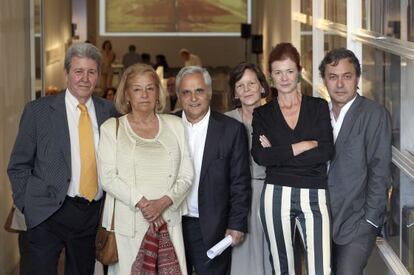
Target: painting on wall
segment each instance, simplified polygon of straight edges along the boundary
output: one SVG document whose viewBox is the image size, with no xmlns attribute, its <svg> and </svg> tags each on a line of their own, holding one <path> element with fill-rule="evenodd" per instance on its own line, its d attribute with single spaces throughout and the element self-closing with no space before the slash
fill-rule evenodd
<svg viewBox="0 0 414 275">
<path fill-rule="evenodd" d="M 140 0 L 100 0 L 100 25 L 101 35 L 190 35 L 240 35 L 240 24 L 250 22 L 250 0 Z"/>
</svg>

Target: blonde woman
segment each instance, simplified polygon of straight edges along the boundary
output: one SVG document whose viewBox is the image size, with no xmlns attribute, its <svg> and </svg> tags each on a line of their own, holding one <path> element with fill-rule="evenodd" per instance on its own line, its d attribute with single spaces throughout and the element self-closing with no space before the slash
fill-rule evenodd
<svg viewBox="0 0 414 275">
<path fill-rule="evenodd" d="M 158 228 L 167 222 L 169 233 L 177 255 L 182 274 L 187 274 L 181 223 L 181 217 L 186 211 L 185 197 L 189 191 L 193 176 L 193 170 L 185 139 L 183 126 L 180 118 L 166 114 L 157 114 L 157 110 L 162 110 L 165 98 L 162 91 L 159 78 L 151 66 L 143 64 L 136 64 L 127 68 L 122 77 L 117 92 L 115 102 L 117 110 L 124 115 L 119 118 L 119 129 L 116 135 L 116 122 L 114 118 L 105 122 L 101 128 L 101 136 L 98 156 L 100 177 L 103 188 L 107 193 L 107 198 L 103 215 L 103 226 L 110 227 L 113 208 L 115 204 L 115 231 L 118 249 L 119 263 L 109 267 L 108 274 L 130 274 L 132 264 L 135 259 L 144 236 L 149 227 Z"/>
</svg>

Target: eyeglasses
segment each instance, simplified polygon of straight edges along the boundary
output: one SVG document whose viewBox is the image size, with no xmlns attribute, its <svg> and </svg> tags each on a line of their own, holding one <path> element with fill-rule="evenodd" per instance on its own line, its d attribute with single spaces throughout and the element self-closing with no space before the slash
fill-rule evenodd
<svg viewBox="0 0 414 275">
<path fill-rule="evenodd" d="M 242 83 L 236 85 L 235 88 L 237 92 L 242 92 L 246 90 L 246 86 L 248 90 L 249 89 L 252 89 L 257 88 L 258 84 L 257 82 L 252 81 L 247 83 L 246 84 Z"/>
</svg>

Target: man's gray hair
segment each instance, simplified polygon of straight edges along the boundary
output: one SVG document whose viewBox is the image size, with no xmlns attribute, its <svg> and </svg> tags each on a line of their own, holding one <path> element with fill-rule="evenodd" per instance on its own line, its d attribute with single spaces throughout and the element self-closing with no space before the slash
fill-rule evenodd
<svg viewBox="0 0 414 275">
<path fill-rule="evenodd" d="M 75 43 L 70 46 L 66 53 L 64 63 L 64 68 L 67 73 L 69 73 L 71 66 L 71 62 L 73 57 L 83 58 L 87 58 L 91 59 L 95 61 L 97 65 L 98 73 L 100 70 L 102 57 L 101 56 L 100 50 L 93 45 L 89 43 Z"/>
<path fill-rule="evenodd" d="M 208 71 L 205 69 L 201 67 L 197 66 L 186 66 L 188 67 L 183 67 L 179 72 L 176 77 L 176 91 L 177 95 L 179 92 L 179 88 L 182 80 L 185 76 L 195 74 L 201 74 L 203 77 L 205 83 L 209 91 L 207 92 L 212 93 L 212 80 L 210 75 Z"/>
</svg>

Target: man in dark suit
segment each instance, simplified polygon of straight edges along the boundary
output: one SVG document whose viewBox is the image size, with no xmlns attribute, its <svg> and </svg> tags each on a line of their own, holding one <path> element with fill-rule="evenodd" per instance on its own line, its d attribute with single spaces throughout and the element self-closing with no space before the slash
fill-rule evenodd
<svg viewBox="0 0 414 275">
<path fill-rule="evenodd" d="M 94 243 L 99 217 L 102 193 L 97 177 L 95 152 L 99 138 L 99 126 L 108 118 L 116 114 L 114 106 L 108 101 L 92 95 L 99 76 L 101 57 L 99 50 L 91 44 L 79 43 L 71 46 L 66 53 L 64 68 L 67 85 L 66 91 L 54 96 L 48 96 L 27 104 L 22 115 L 18 133 L 8 167 L 8 172 L 13 192 L 14 203 L 24 214 L 28 230 L 30 262 L 30 270 L 27 274 L 56 274 L 59 254 L 65 247 L 65 273 L 90 275 L 94 273 L 95 255 L 95 247 Z"/>
<path fill-rule="evenodd" d="M 187 215 L 183 217 L 183 232 L 187 263 L 189 274 L 194 266 L 197 275 L 214 275 L 229 274 L 231 261 L 231 247 L 219 256 L 210 261 L 206 254 L 207 250 L 228 235 L 232 235 L 232 246 L 239 244 L 247 230 L 247 219 L 251 195 L 248 143 L 245 129 L 241 123 L 222 114 L 210 110 L 210 103 L 212 95 L 211 78 L 209 74 L 205 69 L 194 66 L 182 68 L 177 76 L 176 85 L 177 94 L 183 109 L 182 117 L 195 170 L 195 176 L 191 191 L 187 199 L 188 209 Z"/>
<path fill-rule="evenodd" d="M 331 121 L 333 128 L 336 153 L 330 164 L 328 175 L 328 187 L 332 217 L 333 247 L 332 257 L 334 270 L 337 275 L 362 274 L 376 241 L 376 237 L 384 221 L 385 208 L 387 201 L 387 190 L 390 184 L 391 146 L 391 123 L 389 114 L 383 106 L 362 96 L 357 93 L 359 79 L 361 74 L 359 61 L 352 51 L 343 48 L 330 51 L 324 58 L 319 67 L 320 72 L 331 98 Z"/>
</svg>

